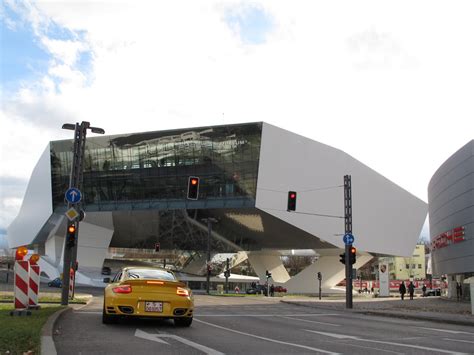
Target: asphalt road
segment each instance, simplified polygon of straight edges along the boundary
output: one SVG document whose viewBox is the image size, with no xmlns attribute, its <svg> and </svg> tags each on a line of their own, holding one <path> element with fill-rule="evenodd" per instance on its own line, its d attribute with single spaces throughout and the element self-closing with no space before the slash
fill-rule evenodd
<svg viewBox="0 0 474 355">
<path fill-rule="evenodd" d="M 371 354 L 399 353 L 413 354 L 474 353 L 474 327 L 370 316 L 342 311 L 335 311 L 279 303 L 278 298 L 222 297 L 199 295 L 195 296 L 196 309 L 193 323 L 190 328 L 176 328 L 172 321 L 125 320 L 113 325 L 103 325 L 101 321 L 102 297 L 98 294 L 89 305 L 64 314 L 56 325 L 54 339 L 58 354 L 259 354 L 285 354 L 328 353 Z"/>
</svg>

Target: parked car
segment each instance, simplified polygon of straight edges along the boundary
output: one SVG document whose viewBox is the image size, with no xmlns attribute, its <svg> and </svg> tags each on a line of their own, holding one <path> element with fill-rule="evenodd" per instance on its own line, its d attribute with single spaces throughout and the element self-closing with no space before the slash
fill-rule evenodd
<svg viewBox="0 0 474 355">
<path fill-rule="evenodd" d="M 61 288 L 62 286 L 62 282 L 60 278 L 58 277 L 53 280 L 49 282 L 48 281 L 48 286 L 50 287 L 54 287 Z"/>
<path fill-rule="evenodd" d="M 287 292 L 287 289 L 282 286 L 274 286 L 274 292 L 278 292 L 285 293 Z"/>
<path fill-rule="evenodd" d="M 246 293 L 249 294 L 261 294 L 263 293 L 266 297 L 267 295 L 267 288 L 263 285 L 257 285 L 256 287 L 252 287 L 246 290 Z"/>
<path fill-rule="evenodd" d="M 426 291 L 426 296 L 441 296 L 441 289 L 439 288 L 435 289 L 431 289 Z"/>
<path fill-rule="evenodd" d="M 101 274 L 104 275 L 111 275 L 111 268 L 106 266 L 102 267 L 102 269 Z"/>
<path fill-rule="evenodd" d="M 189 327 L 193 319 L 194 302 L 191 290 L 183 282 L 179 281 L 171 271 L 162 268 L 146 267 L 125 267 L 118 273 L 104 291 L 104 300 L 102 322 L 106 324 L 112 323 L 119 317 L 139 317 L 169 319 L 173 319 L 176 326 Z"/>
</svg>

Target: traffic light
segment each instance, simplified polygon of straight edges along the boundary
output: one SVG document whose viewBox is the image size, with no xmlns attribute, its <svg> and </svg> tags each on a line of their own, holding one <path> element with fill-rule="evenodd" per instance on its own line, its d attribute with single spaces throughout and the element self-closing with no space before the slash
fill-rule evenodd
<svg viewBox="0 0 474 355">
<path fill-rule="evenodd" d="M 192 200 L 196 200 L 198 199 L 199 189 L 199 184 L 200 180 L 199 177 L 196 177 L 190 176 L 188 180 L 188 189 L 187 198 Z"/>
<path fill-rule="evenodd" d="M 224 276 L 227 278 L 230 277 L 230 270 L 225 270 L 224 272 Z"/>
<path fill-rule="evenodd" d="M 272 275 L 267 269 L 266 271 L 266 276 L 267 280 L 272 277 Z"/>
<path fill-rule="evenodd" d="M 355 264 L 356 262 L 356 257 L 357 249 L 355 247 L 351 247 L 350 250 L 350 262 L 351 264 Z"/>
<path fill-rule="evenodd" d="M 322 280 L 322 276 L 321 272 L 318 272 L 317 275 L 318 280 Z"/>
<path fill-rule="evenodd" d="M 66 238 L 68 247 L 73 247 L 75 246 L 76 238 L 76 227 L 75 223 L 69 223 L 67 229 L 67 236 Z"/>
<path fill-rule="evenodd" d="M 347 254 L 343 253 L 341 254 L 340 255 L 340 262 L 345 265 L 345 255 Z"/>
<path fill-rule="evenodd" d="M 290 211 L 295 211 L 296 209 L 296 203 L 297 193 L 294 191 L 289 191 L 288 194 L 287 210 Z"/>
</svg>

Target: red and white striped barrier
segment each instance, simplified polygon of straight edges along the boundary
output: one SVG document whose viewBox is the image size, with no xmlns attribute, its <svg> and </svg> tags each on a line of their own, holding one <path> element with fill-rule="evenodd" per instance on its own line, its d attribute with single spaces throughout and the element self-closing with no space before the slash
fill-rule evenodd
<svg viewBox="0 0 474 355">
<path fill-rule="evenodd" d="M 75 272 L 73 268 L 71 268 L 70 271 L 69 289 L 69 299 L 73 299 L 74 297 Z"/>
<path fill-rule="evenodd" d="M 39 265 L 32 264 L 30 265 L 29 280 L 29 290 L 28 294 L 29 298 L 29 306 L 32 307 L 38 307 L 38 297 L 40 281 L 40 269 Z"/>
<path fill-rule="evenodd" d="M 29 291 L 29 261 L 17 260 L 16 259 L 14 269 L 15 276 L 14 291 L 15 298 L 14 305 L 16 310 L 19 310 L 28 308 L 29 299 L 28 295 Z"/>
</svg>

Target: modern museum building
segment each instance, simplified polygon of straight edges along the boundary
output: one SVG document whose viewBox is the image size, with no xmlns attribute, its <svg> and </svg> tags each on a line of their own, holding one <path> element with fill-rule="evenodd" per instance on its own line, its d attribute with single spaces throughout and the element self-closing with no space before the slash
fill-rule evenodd
<svg viewBox="0 0 474 355">
<path fill-rule="evenodd" d="M 232 266 L 247 260 L 261 280 L 265 280 L 266 270 L 270 271 L 275 284 L 285 285 L 290 292 L 314 292 L 316 288 L 315 275 L 319 272 L 323 273 L 322 288 L 327 291 L 344 278 L 344 266 L 338 260 L 344 246 L 344 175 L 350 175 L 352 182 L 352 216 L 354 243 L 358 250 L 356 267 L 360 267 L 376 255 L 411 255 L 420 234 L 428 209 L 426 203 L 343 151 L 263 122 L 249 123 L 103 136 L 91 136 L 87 138 L 83 163 L 82 208 L 86 214 L 79 228 L 77 258 L 79 265 L 76 281 L 83 284 L 98 285 L 104 261 L 115 258 L 129 250 L 152 250 L 159 243 L 159 254 L 175 256 L 172 267 L 177 271 L 191 275 L 202 275 L 205 269 L 208 228 L 205 218 L 212 217 L 218 222 L 212 225 L 211 254 L 233 253 Z M 57 278 L 62 271 L 62 258 L 67 223 L 65 193 L 69 186 L 73 151 L 73 140 L 62 140 L 49 143 L 34 169 L 19 213 L 8 229 L 9 248 L 26 245 L 42 254 L 40 265 L 48 278 Z M 317 260 L 298 274 L 290 277 L 282 262 L 282 255 L 300 250 L 313 250 Z M 460 226 L 465 227 L 466 236 L 472 228 L 472 173 L 471 169 L 471 191 L 465 194 L 471 196 L 470 220 L 442 221 L 434 228 L 440 232 Z M 198 200 L 187 199 L 188 180 L 190 176 L 200 177 Z M 296 211 L 287 211 L 288 191 L 297 192 Z M 448 183 L 443 181 L 432 189 L 445 190 Z M 469 242 L 471 253 L 474 246 L 472 240 L 463 242 L 463 249 Z"/>
<path fill-rule="evenodd" d="M 442 164 L 432 177 L 428 187 L 429 217 L 433 274 L 438 277 L 447 276 L 448 286 L 448 296 L 454 298 L 459 295 L 456 286 L 460 285 L 462 289 L 462 295 L 463 299 L 469 299 L 469 285 L 463 281 L 474 276 L 474 139 L 461 148 Z"/>
</svg>

